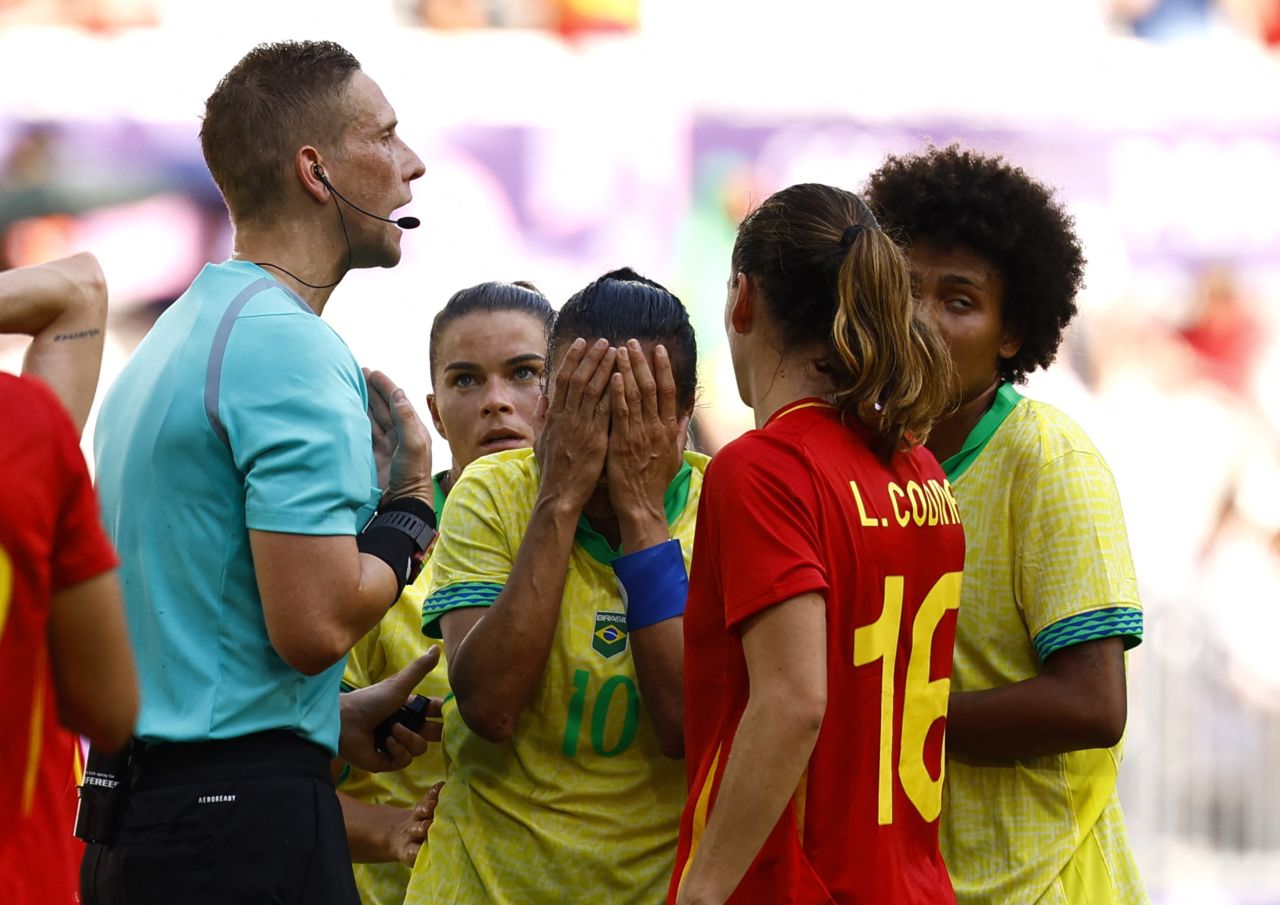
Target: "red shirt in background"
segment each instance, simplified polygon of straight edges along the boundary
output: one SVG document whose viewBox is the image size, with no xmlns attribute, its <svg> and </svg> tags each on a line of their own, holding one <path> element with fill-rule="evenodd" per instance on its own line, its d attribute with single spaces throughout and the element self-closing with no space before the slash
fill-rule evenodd
<svg viewBox="0 0 1280 905">
<path fill-rule="evenodd" d="M 79 764 L 76 738 L 59 725 L 45 634 L 52 594 L 113 569 L 117 561 L 100 525 L 96 501 L 74 426 L 53 393 L 37 381 L 0 373 L 0 728 L 0 901 L 8 905 L 58 905 L 75 901 L 80 844 L 72 836 Z"/>
<path fill-rule="evenodd" d="M 896 455 L 887 467 L 871 452 L 865 427 L 843 425 L 833 407 L 819 400 L 801 400 L 776 413 L 765 426 L 728 445 L 711 462 L 703 489 L 685 619 L 685 732 L 690 794 L 682 816 L 671 902 L 715 807 L 715 798 L 750 691 L 739 630 L 749 617 L 804 593 L 816 592 L 826 597 L 828 698 L 824 722 L 801 784 L 729 903 L 771 905 L 822 903 L 943 903 L 956 901 L 938 846 L 945 716 L 964 551 L 963 532 L 944 474 L 930 453 L 921 448 Z"/>
</svg>

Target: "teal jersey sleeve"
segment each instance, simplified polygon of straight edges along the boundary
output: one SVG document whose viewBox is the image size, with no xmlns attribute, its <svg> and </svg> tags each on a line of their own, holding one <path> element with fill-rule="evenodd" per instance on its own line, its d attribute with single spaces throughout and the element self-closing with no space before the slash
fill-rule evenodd
<svg viewBox="0 0 1280 905">
<path fill-rule="evenodd" d="M 217 407 L 238 469 L 245 475 L 245 520 L 249 529 L 309 535 L 355 535 L 371 515 L 378 500 L 364 377 L 349 350 L 333 330 L 309 312 L 282 309 L 268 297 L 260 306 L 256 301 L 238 319 L 228 338 Z"/>
</svg>

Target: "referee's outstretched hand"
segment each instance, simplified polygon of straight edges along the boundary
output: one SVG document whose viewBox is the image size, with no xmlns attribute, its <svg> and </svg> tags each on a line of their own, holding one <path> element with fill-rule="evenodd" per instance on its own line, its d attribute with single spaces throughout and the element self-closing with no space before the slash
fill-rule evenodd
<svg viewBox="0 0 1280 905">
<path fill-rule="evenodd" d="M 379 483 L 387 500 L 408 496 L 416 497 L 431 505 L 433 501 L 431 469 L 431 444 L 427 429 L 403 390 L 381 371 L 362 369 L 369 387 L 369 416 Z"/>
<path fill-rule="evenodd" d="M 395 675 L 366 688 L 340 695 L 341 728 L 339 742 L 339 756 L 355 767 L 371 772 L 395 771 L 407 767 L 415 757 L 426 752 L 429 742 L 439 740 L 441 731 L 441 700 L 431 698 L 426 714 L 429 719 L 418 733 L 402 725 L 396 724 L 386 742 L 386 752 L 377 750 L 373 734 L 379 723 L 391 716 L 412 696 L 414 689 L 439 662 L 440 646 L 433 645 L 427 652 Z"/>
</svg>

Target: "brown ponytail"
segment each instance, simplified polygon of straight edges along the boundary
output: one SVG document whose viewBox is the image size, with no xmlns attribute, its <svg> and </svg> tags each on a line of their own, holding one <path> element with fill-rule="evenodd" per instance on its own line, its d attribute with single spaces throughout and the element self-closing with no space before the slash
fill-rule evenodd
<svg viewBox="0 0 1280 905">
<path fill-rule="evenodd" d="M 879 451 L 886 458 L 905 444 L 924 443 L 934 421 L 949 409 L 953 400 L 950 354 L 934 328 L 915 314 L 908 266 L 901 251 L 887 235 L 878 229 L 864 229 L 853 241 L 841 262 L 836 282 L 837 303 L 831 330 L 831 343 L 840 363 L 834 368 L 836 405 L 844 413 L 854 413 L 879 433 L 881 444 Z"/>
<path fill-rule="evenodd" d="M 924 442 L 934 421 L 949 409 L 953 400 L 953 368 L 945 345 L 934 329 L 916 316 L 908 266 L 902 252 L 879 228 L 874 217 L 858 195 L 825 185 L 800 183 L 772 195 L 740 224 L 733 254 L 733 268 L 755 278 L 785 348 L 819 345 L 826 351 L 817 365 L 832 379 L 835 403 L 843 416 L 855 415 L 878 434 L 877 451 L 886 460 L 902 447 Z"/>
</svg>

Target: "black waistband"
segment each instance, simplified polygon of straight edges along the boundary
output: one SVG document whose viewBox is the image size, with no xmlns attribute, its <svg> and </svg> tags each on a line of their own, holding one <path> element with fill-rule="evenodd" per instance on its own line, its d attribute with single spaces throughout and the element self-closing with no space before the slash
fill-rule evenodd
<svg viewBox="0 0 1280 905">
<path fill-rule="evenodd" d="M 331 756 L 328 751 L 288 730 L 278 729 L 233 738 L 196 742 L 136 743 L 134 755 L 134 787 L 204 782 L 255 776 L 301 776 L 331 780 Z"/>
</svg>

